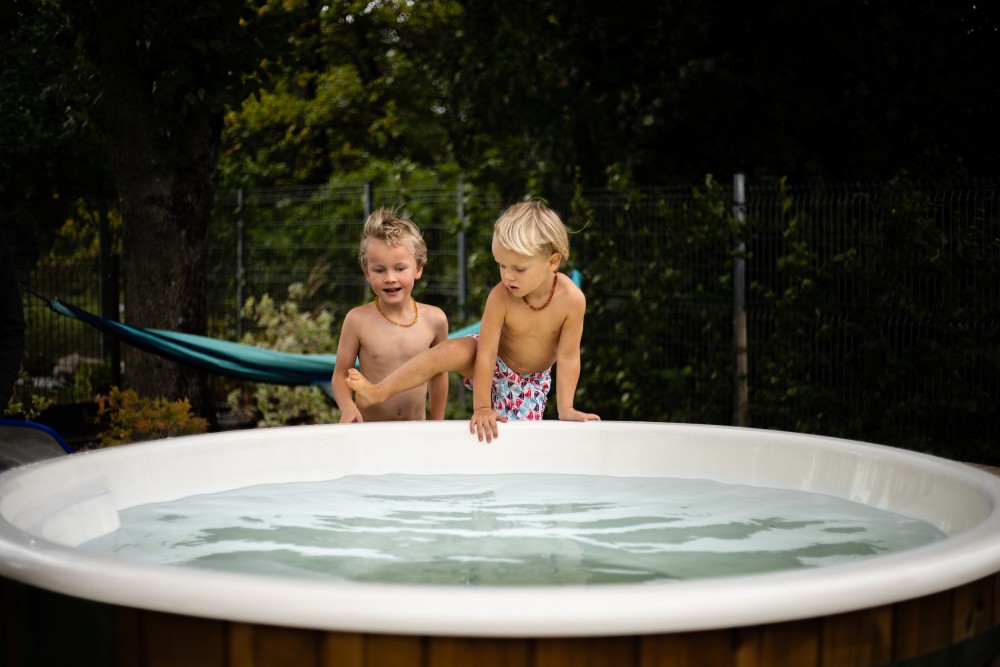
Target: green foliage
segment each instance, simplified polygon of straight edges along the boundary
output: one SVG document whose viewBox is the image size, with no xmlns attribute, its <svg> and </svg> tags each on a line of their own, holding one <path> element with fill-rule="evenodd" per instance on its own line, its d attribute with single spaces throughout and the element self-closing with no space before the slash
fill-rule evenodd
<svg viewBox="0 0 1000 667">
<path fill-rule="evenodd" d="M 22 368 L 19 374 L 19 382 L 15 384 L 12 394 L 4 411 L 4 415 L 29 420 L 34 420 L 50 405 L 51 401 L 47 396 L 40 395 L 33 390 L 29 375 Z"/>
<path fill-rule="evenodd" d="M 582 353 L 583 370 L 576 402 L 608 419 L 724 423 L 732 393 L 731 331 L 720 327 L 731 308 L 731 259 L 738 228 L 727 207 L 725 190 L 710 176 L 702 187 L 689 192 L 678 190 L 649 197 L 637 191 L 622 190 L 605 201 L 578 202 L 573 216 L 592 221 L 572 242 L 586 260 L 582 268 L 588 305 Z"/>
<path fill-rule="evenodd" d="M 880 189 L 859 189 L 853 197 L 841 197 L 845 211 L 838 238 L 823 234 L 817 221 L 786 191 L 783 196 L 782 253 L 777 263 L 779 278 L 770 284 L 755 283 L 760 308 L 774 312 L 774 329 L 753 351 L 760 382 L 754 389 L 752 413 L 755 425 L 873 441 L 975 461 L 995 460 L 998 455 L 981 436 L 989 432 L 1000 369 L 990 293 L 1000 281 L 1000 270 L 982 239 L 997 236 L 999 220 L 987 218 L 981 210 L 973 216 L 953 216 L 954 208 L 965 204 L 938 200 L 929 189 L 905 179 L 897 179 Z"/>
<path fill-rule="evenodd" d="M 31 261 L 48 250 L 58 228 L 72 213 L 80 197 L 86 197 L 95 208 L 113 197 L 100 122 L 100 96 L 97 91 L 99 74 L 79 50 L 77 27 L 56 0 L 39 0 L 31 2 L 8 2 L 0 12 L 0 40 L 5 46 L 0 52 L 0 143 L 4 148 L 0 160 L 0 217 L 4 222 L 4 231 L 13 246 L 28 249 Z"/>
<path fill-rule="evenodd" d="M 89 363 L 81 364 L 72 377 L 72 393 L 68 402 L 72 402 L 73 397 L 84 396 L 93 396 L 101 391 L 105 391 L 111 386 L 111 364 L 109 358 L 96 363 Z"/>
<path fill-rule="evenodd" d="M 847 186 L 827 192 L 821 186 L 796 190 L 785 183 L 756 190 L 745 224 L 729 214 L 728 193 L 710 178 L 693 192 L 631 189 L 623 177 L 621 190 L 576 198 L 571 219 L 588 221 L 572 241 L 588 301 L 577 403 L 607 419 L 654 420 L 732 424 L 734 388 L 732 260 L 739 256 L 747 263 L 749 340 L 749 409 L 751 426 L 868 440 L 981 463 L 999 459 L 993 415 L 1000 386 L 999 331 L 995 325 L 996 287 L 1000 282 L 1000 266 L 995 258 L 1000 226 L 989 188 L 971 195 L 899 178 L 882 186 Z M 746 253 L 738 254 L 736 240 L 746 241 Z"/>
<path fill-rule="evenodd" d="M 331 333 L 335 324 L 329 311 L 323 308 L 302 312 L 299 305 L 311 296 L 319 286 L 319 277 L 308 284 L 296 283 L 288 287 L 288 300 L 279 305 L 267 294 L 258 300 L 249 297 L 244 307 L 245 316 L 256 323 L 257 329 L 244 335 L 241 342 L 286 352 L 305 353 L 333 353 L 337 347 Z M 258 425 L 262 427 L 309 423 L 333 423 L 339 420 L 339 415 L 321 390 L 315 386 L 293 387 L 260 383 L 253 386 L 251 393 L 253 402 L 261 416 Z M 236 390 L 229 393 L 228 402 L 235 408 L 240 408 L 244 398 L 243 390 Z"/>
<path fill-rule="evenodd" d="M 482 230 L 490 230 L 497 210 L 484 208 L 479 191 L 471 185 L 464 185 L 465 220 L 457 220 L 459 176 L 452 165 L 442 165 L 437 169 L 427 169 L 405 159 L 370 162 L 363 170 L 341 174 L 323 186 L 250 190 L 240 199 L 238 193 L 226 193 L 215 210 L 216 222 L 211 229 L 214 258 L 208 265 L 209 300 L 215 335 L 238 336 L 232 294 L 281 294 L 291 282 L 309 282 L 315 270 L 329 271 L 334 278 L 322 281 L 301 305 L 303 309 L 327 308 L 336 322 L 341 321 L 349 309 L 372 297 L 357 261 L 357 251 L 365 216 L 364 182 L 372 183 L 373 205 L 390 207 L 416 222 L 432 252 L 422 278 L 415 286 L 414 297 L 454 313 L 458 269 L 455 260 L 459 230 L 470 236 L 467 247 L 476 250 L 490 246 L 480 241 Z M 459 326 L 478 319 L 476 309 L 470 308 L 463 322 L 451 323 Z M 234 262 L 242 247 L 242 274 Z M 495 281 L 495 266 L 489 257 L 490 277 Z"/>
<path fill-rule="evenodd" d="M 19 278 L 34 291 L 45 296 L 53 295 L 93 312 L 100 312 L 97 276 L 100 270 L 98 253 L 100 216 L 105 214 L 87 208 L 84 200 L 78 200 L 62 223 L 47 250 L 32 264 L 19 272 Z M 26 295 L 23 301 L 26 321 L 34 333 L 27 338 L 23 364 L 31 377 L 50 377 L 61 360 L 68 357 L 97 358 L 101 352 L 99 334 L 85 323 L 58 317 L 56 326 L 32 327 L 32 323 L 43 322 L 52 316 L 45 301 Z M 48 399 L 63 402 L 91 400 L 94 394 L 110 384 L 110 368 L 105 365 L 102 369 L 81 367 L 82 375 L 75 372 L 72 381 L 57 387 L 47 385 Z M 116 212 L 111 212 L 106 221 L 111 236 L 110 251 L 117 254 L 121 252 L 121 221 Z M 36 399 L 40 397 L 42 389 L 35 389 Z"/>
<path fill-rule="evenodd" d="M 286 25 L 287 45 L 295 54 L 285 62 L 267 63 L 272 81 L 230 106 L 223 135 L 222 183 L 229 187 L 326 182 L 331 176 L 364 168 L 370 161 L 404 159 L 427 165 L 446 163 L 451 159 L 437 84 L 413 56 L 437 47 L 443 23 L 459 10 L 456 2 L 412 3 L 403 8 L 396 3 L 371 3 L 354 0 L 337 0 L 317 6 L 304 3 L 267 2 L 264 15 L 285 15 L 289 4 L 301 5 Z"/>
<path fill-rule="evenodd" d="M 101 434 L 99 446 L 106 447 L 149 440 L 203 433 L 207 431 L 208 425 L 206 420 L 192 415 L 190 402 L 186 399 L 172 401 L 162 398 L 140 398 L 134 390 L 121 390 L 113 386 L 109 393 L 97 396 L 98 418 L 105 427 Z"/>
</svg>

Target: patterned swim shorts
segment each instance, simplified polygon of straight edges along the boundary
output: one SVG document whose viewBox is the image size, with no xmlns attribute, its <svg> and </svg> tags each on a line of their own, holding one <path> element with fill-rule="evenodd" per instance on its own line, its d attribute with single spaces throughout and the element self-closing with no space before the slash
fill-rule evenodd
<svg viewBox="0 0 1000 667">
<path fill-rule="evenodd" d="M 510 369 L 498 355 L 494 371 L 492 389 L 492 403 L 494 411 L 512 420 L 543 420 L 548 394 L 551 388 L 551 368 L 540 372 L 522 375 Z M 473 389 L 472 379 L 464 378 L 464 385 L 469 391 Z M 474 337 L 478 339 L 478 335 L 470 334 Z"/>
</svg>

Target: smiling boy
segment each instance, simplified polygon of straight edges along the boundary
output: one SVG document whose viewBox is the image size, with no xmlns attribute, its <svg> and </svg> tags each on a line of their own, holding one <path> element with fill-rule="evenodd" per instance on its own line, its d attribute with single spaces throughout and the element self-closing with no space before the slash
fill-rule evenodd
<svg viewBox="0 0 1000 667">
<path fill-rule="evenodd" d="M 358 258 L 366 280 L 375 294 L 375 300 L 349 311 L 342 324 L 331 385 L 334 397 L 341 411 L 340 423 L 353 422 L 427 419 L 428 388 L 430 396 L 430 419 L 443 419 L 448 391 L 447 373 L 439 373 L 428 377 L 378 405 L 357 405 L 345 381 L 349 370 L 353 371 L 356 363 L 367 377 L 380 380 L 414 356 L 446 340 L 448 333 L 447 317 L 440 308 L 418 302 L 411 296 L 416 280 L 420 278 L 427 260 L 426 244 L 415 224 L 383 208 L 372 213 L 366 221 L 360 242 Z"/>
</svg>

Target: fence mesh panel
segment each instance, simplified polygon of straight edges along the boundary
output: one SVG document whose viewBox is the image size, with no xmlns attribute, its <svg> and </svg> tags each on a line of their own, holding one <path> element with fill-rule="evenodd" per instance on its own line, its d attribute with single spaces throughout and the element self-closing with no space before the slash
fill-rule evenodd
<svg viewBox="0 0 1000 667">
<path fill-rule="evenodd" d="M 995 180 L 955 184 L 845 184 L 747 188 L 745 224 L 734 222 L 730 187 L 718 185 L 585 193 L 584 204 L 560 210 L 572 230 L 570 266 L 582 269 L 588 302 L 582 389 L 587 408 L 612 418 L 730 423 L 733 412 L 733 274 L 736 243 L 744 243 L 751 424 L 920 447 L 954 436 L 979 439 L 985 448 L 996 448 L 999 430 L 983 406 L 1000 404 L 1000 186 Z M 414 188 L 359 183 L 351 186 L 295 187 L 220 193 L 211 229 L 208 273 L 209 335 L 236 340 L 255 324 L 240 315 L 247 298 L 285 300 L 292 284 L 304 285 L 304 307 L 329 309 L 338 323 L 350 308 L 371 298 L 355 255 L 365 214 L 373 205 L 394 208 L 420 225 L 429 246 L 429 263 L 414 295 L 445 310 L 455 328 L 476 320 L 497 273 L 489 249 L 492 226 L 503 204 L 466 186 Z M 86 369 L 107 356 L 110 343 L 84 325 L 49 312 L 41 300 L 26 296 L 27 339 L 24 367 L 34 391 L 58 402 L 87 401 L 95 389 Z M 39 295 L 56 296 L 98 313 L 100 262 L 95 253 L 54 251 L 39 259 L 13 248 L 23 282 Z"/>
</svg>

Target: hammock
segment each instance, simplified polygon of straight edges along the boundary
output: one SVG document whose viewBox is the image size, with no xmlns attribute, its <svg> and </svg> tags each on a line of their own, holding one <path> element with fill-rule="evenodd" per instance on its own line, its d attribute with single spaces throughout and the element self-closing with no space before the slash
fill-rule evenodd
<svg viewBox="0 0 1000 667">
<path fill-rule="evenodd" d="M 336 354 L 306 354 L 285 352 L 198 335 L 166 330 L 140 328 L 104 318 L 56 298 L 47 299 L 21 286 L 25 291 L 45 301 L 50 309 L 59 314 L 85 323 L 104 333 L 112 335 L 141 350 L 216 374 L 250 381 L 286 385 L 315 385 L 331 396 L 330 384 L 336 360 Z M 448 338 L 458 338 L 479 332 L 481 322 L 476 323 L 450 333 Z M 583 275 L 575 268 L 568 274 L 579 287 Z"/>
<path fill-rule="evenodd" d="M 316 385 L 328 391 L 336 359 L 336 354 L 306 354 L 285 352 L 198 335 L 165 330 L 140 328 L 104 318 L 56 298 L 46 300 L 48 307 L 56 313 L 85 323 L 104 333 L 112 335 L 141 350 L 184 364 L 199 368 L 215 374 L 251 381 L 285 385 Z M 449 334 L 450 339 L 479 332 L 479 322 Z"/>
</svg>

